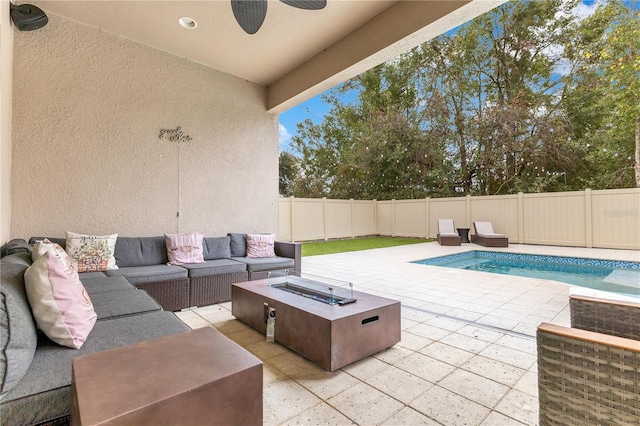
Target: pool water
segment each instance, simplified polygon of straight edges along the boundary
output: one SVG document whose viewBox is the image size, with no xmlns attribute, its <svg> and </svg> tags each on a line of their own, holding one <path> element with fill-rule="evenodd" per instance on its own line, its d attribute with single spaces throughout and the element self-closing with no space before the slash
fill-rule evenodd
<svg viewBox="0 0 640 426">
<path fill-rule="evenodd" d="M 518 276 L 553 280 L 584 287 L 640 297 L 640 262 L 613 261 L 594 259 L 508 253 L 484 251 L 472 251 L 468 252 L 416 261 L 413 263 Z"/>
</svg>

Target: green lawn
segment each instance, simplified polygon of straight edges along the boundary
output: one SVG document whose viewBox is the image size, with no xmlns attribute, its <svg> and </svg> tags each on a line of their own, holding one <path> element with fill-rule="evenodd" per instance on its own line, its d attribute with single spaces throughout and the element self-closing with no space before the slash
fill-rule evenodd
<svg viewBox="0 0 640 426">
<path fill-rule="evenodd" d="M 325 241 L 302 242 L 302 256 L 310 256 L 335 253 L 373 249 L 428 242 L 432 240 L 413 238 L 372 237 L 362 238 Z"/>
</svg>

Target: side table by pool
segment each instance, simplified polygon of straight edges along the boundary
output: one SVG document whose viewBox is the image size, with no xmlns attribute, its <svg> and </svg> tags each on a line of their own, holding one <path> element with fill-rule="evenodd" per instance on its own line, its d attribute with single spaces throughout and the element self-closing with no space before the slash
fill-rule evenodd
<svg viewBox="0 0 640 426">
<path fill-rule="evenodd" d="M 469 234 L 470 228 L 457 228 L 458 235 L 461 237 L 461 242 L 464 243 L 470 243 L 469 236 Z"/>
<path fill-rule="evenodd" d="M 72 424 L 79 425 L 164 424 L 263 425 L 263 370 L 261 361 L 226 337 L 210 328 L 202 328 L 75 358 L 72 363 L 73 368 L 72 387 Z"/>
</svg>

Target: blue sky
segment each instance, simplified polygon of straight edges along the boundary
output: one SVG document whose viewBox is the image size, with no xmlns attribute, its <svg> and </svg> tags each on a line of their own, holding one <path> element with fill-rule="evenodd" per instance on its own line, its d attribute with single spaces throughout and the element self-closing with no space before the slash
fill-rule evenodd
<svg viewBox="0 0 640 426">
<path fill-rule="evenodd" d="M 297 124 L 302 122 L 306 119 L 310 119 L 315 123 L 320 123 L 331 107 L 321 100 L 322 93 L 279 115 L 279 141 L 280 151 L 287 151 L 292 152 L 290 145 L 291 137 L 296 134 Z M 587 16 L 594 12 L 598 5 L 603 0 L 583 0 L 582 5 L 576 11 L 577 15 Z M 625 4 L 630 1 L 625 0 Z"/>
</svg>

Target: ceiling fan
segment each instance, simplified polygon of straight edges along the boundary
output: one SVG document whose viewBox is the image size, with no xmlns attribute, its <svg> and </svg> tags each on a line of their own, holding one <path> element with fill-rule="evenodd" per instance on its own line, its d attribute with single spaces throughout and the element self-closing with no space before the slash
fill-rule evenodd
<svg viewBox="0 0 640 426">
<path fill-rule="evenodd" d="M 259 29 L 266 18 L 268 0 L 231 0 L 232 11 L 238 23 L 247 34 L 255 34 Z M 281 2 L 293 7 L 306 10 L 319 10 L 325 8 L 327 0 L 280 0 Z"/>
</svg>

